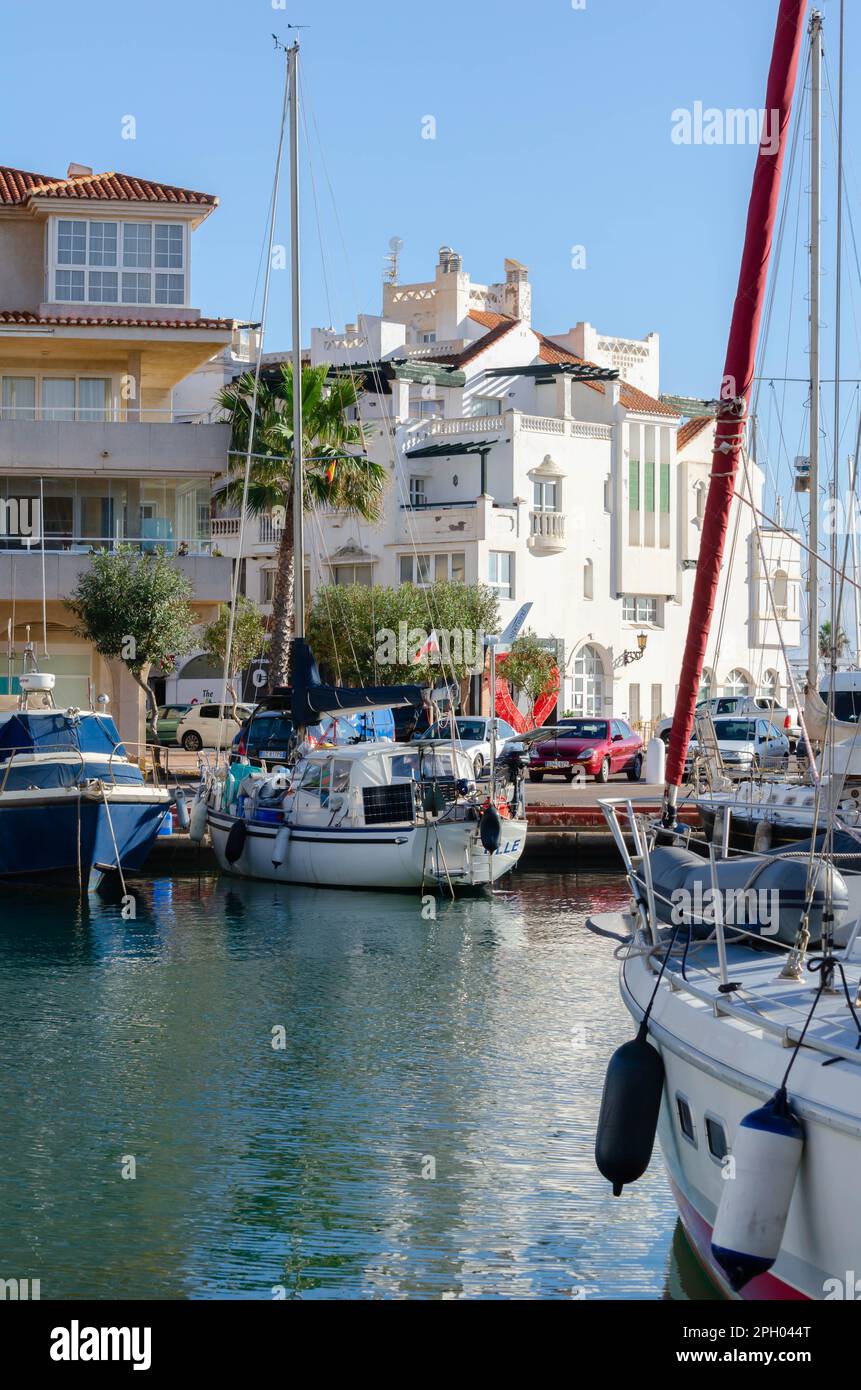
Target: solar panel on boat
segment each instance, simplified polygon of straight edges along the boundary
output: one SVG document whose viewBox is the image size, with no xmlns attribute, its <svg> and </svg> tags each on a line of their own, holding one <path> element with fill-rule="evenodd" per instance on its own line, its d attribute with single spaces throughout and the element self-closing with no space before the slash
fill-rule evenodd
<svg viewBox="0 0 861 1390">
<path fill-rule="evenodd" d="M 412 822 L 414 813 L 414 802 L 413 783 L 411 781 L 385 786 L 363 788 L 364 816 L 366 824 L 375 824 L 395 822 Z"/>
</svg>

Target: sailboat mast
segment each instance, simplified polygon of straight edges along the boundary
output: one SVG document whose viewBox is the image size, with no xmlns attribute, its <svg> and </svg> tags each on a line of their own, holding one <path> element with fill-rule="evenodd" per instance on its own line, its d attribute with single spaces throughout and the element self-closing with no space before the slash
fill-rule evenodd
<svg viewBox="0 0 861 1390">
<path fill-rule="evenodd" d="M 779 197 L 781 173 L 804 26 L 806 0 L 780 0 L 766 93 L 765 119 L 778 127 L 778 143 L 761 141 L 756 158 L 739 279 L 733 310 L 721 389 L 712 466 L 686 643 L 680 676 L 667 762 L 663 818 L 668 825 L 673 823 L 691 732 L 716 598 L 755 362 L 756 347 L 765 298 L 767 275 Z"/>
<path fill-rule="evenodd" d="M 289 93 L 289 124 L 291 213 L 292 341 L 293 423 L 293 498 L 294 637 L 301 640 L 305 635 L 304 532 L 303 427 L 302 398 L 299 200 L 299 45 L 297 41 L 288 51 Z"/>
<path fill-rule="evenodd" d="M 819 521 L 820 363 L 820 298 L 821 276 L 820 236 L 821 220 L 821 81 L 822 59 L 822 15 L 817 11 L 812 11 L 809 27 L 811 54 L 810 151 L 810 219 L 809 354 L 810 388 L 809 421 L 809 556 L 807 601 L 808 619 L 808 647 L 807 670 L 808 686 L 814 691 L 818 689 L 819 586 L 818 573 Z"/>
</svg>

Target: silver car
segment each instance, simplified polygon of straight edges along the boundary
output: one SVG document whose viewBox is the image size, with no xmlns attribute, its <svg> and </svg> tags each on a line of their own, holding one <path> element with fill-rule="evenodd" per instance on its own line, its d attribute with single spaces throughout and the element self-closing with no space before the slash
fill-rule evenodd
<svg viewBox="0 0 861 1390">
<path fill-rule="evenodd" d="M 724 764 L 729 771 L 750 772 L 760 770 L 784 770 L 787 766 L 790 753 L 789 738 L 769 719 L 726 716 L 715 718 L 713 722 L 719 750 Z M 697 750 L 697 741 L 695 735 L 691 740 L 687 763 L 688 769 Z"/>
</svg>

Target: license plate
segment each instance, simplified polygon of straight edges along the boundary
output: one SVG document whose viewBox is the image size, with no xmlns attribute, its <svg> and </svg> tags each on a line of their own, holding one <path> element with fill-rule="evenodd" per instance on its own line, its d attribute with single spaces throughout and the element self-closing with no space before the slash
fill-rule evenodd
<svg viewBox="0 0 861 1390">
<path fill-rule="evenodd" d="M 267 750 L 265 757 L 268 759 L 282 759 L 286 757 L 286 752 L 283 750 Z"/>
<path fill-rule="evenodd" d="M 546 768 L 559 769 L 564 769 L 568 767 L 568 763 L 562 760 L 546 761 L 544 765 Z"/>
</svg>

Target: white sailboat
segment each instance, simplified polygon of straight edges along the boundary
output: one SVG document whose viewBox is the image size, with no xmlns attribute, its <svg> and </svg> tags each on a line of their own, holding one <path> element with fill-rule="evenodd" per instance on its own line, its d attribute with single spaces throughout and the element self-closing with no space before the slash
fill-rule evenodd
<svg viewBox="0 0 861 1390">
<path fill-rule="evenodd" d="M 457 891 L 488 887 L 515 867 L 523 852 L 527 832 L 519 758 L 496 759 L 494 732 L 489 778 L 477 782 L 472 764 L 452 741 L 422 741 L 422 746 L 372 743 L 346 747 L 306 747 L 304 732 L 324 716 L 349 714 L 369 709 L 422 704 L 424 695 L 417 685 L 350 689 L 324 685 L 305 639 L 302 392 L 293 392 L 294 487 L 294 639 L 292 649 L 292 687 L 265 698 L 258 709 L 281 709 L 293 721 L 295 753 L 272 772 L 255 771 L 241 764 L 216 768 L 204 778 L 191 819 L 192 837 L 200 838 L 206 826 L 223 872 L 250 878 L 348 888 Z M 284 110 L 289 106 L 294 381 L 301 381 L 300 262 L 298 204 L 298 83 L 299 43 L 289 48 Z M 245 485 L 247 495 L 253 431 L 249 430 Z M 259 381 L 263 333 L 255 381 Z M 276 203 L 273 197 L 270 248 Z M 268 299 L 268 270 L 263 305 Z"/>
<path fill-rule="evenodd" d="M 630 911 L 593 920 L 593 928 L 622 940 L 620 989 L 638 1033 L 610 1059 L 598 1125 L 595 1160 L 617 1195 L 646 1171 L 656 1133 L 689 1242 L 718 1286 L 729 1296 L 755 1300 L 841 1298 L 861 1248 L 861 1206 L 853 1197 L 861 1153 L 861 859 L 854 834 L 836 834 L 824 801 L 817 808 L 824 841 L 766 853 L 730 854 L 726 843 L 694 846 L 691 831 L 677 822 L 676 810 L 720 565 L 751 380 L 780 180 L 781 160 L 804 26 L 805 0 L 780 0 L 766 105 L 780 114 L 781 154 L 757 160 L 724 378 L 738 382 L 738 396 L 720 411 L 718 430 L 699 567 L 671 740 L 663 814 L 651 819 L 630 800 L 602 803 L 633 890 Z M 821 17 L 814 12 L 809 23 L 814 91 L 821 57 Z M 633 852 L 622 833 L 633 829 Z"/>
</svg>

